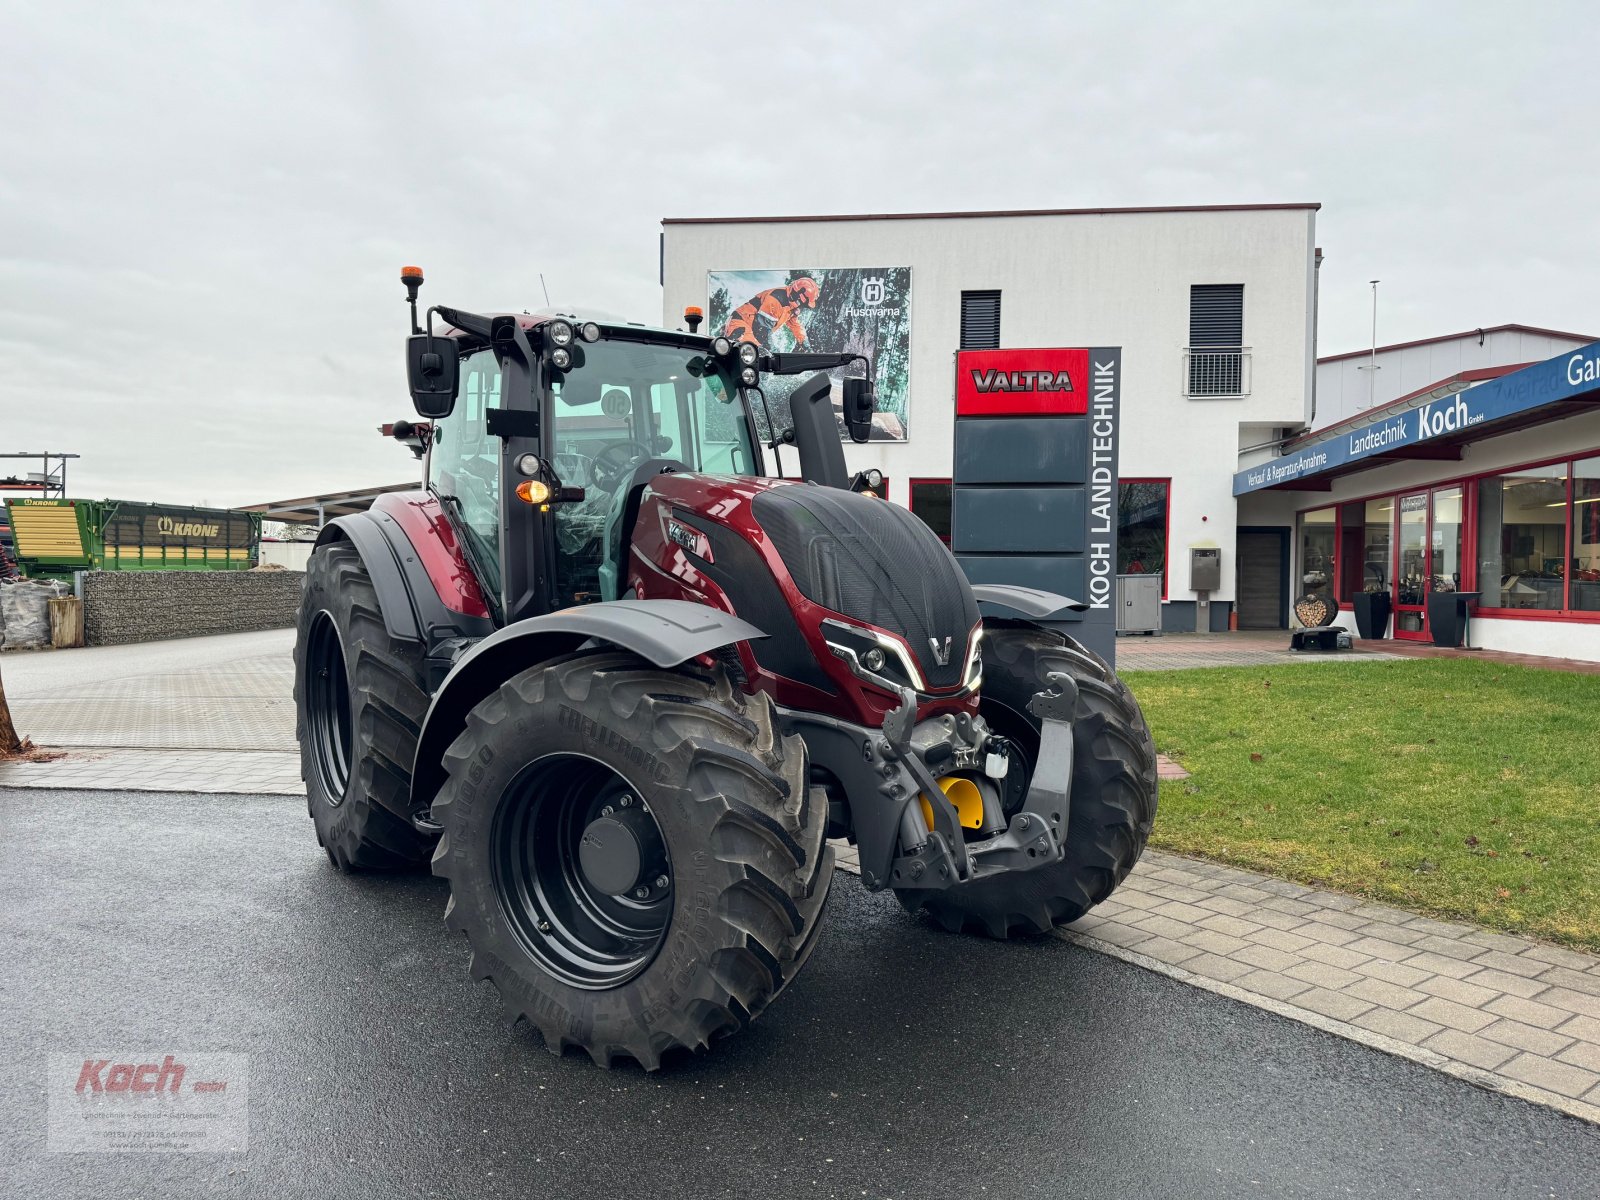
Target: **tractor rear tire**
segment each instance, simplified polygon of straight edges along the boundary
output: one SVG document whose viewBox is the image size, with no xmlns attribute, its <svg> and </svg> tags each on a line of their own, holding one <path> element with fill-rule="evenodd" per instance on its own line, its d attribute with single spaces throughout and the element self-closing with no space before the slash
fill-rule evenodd
<svg viewBox="0 0 1600 1200">
<path fill-rule="evenodd" d="M 468 713 L 465 730 L 444 755 L 448 778 L 431 810 L 444 829 L 432 869 L 451 882 L 446 924 L 468 937 L 472 978 L 494 982 L 511 1025 L 526 1018 L 554 1054 L 578 1046 L 603 1067 L 628 1058 L 653 1071 L 670 1051 L 697 1051 L 750 1023 L 799 972 L 814 948 L 833 874 L 833 852 L 825 843 L 826 804 L 810 795 L 805 743 L 779 734 L 768 698 L 740 694 L 722 671 L 660 670 L 629 654 L 608 650 L 560 659 L 520 672 Z M 632 830 L 620 879 L 606 855 L 621 822 Z"/>
<path fill-rule="evenodd" d="M 1010 738 L 1014 751 L 1011 770 L 1030 774 L 1037 755 L 1041 721 L 1027 709 L 1032 696 L 1048 687 L 1050 674 L 1065 673 L 1078 685 L 1078 699 L 1074 716 L 1073 787 L 1064 859 L 1050 866 L 1001 874 L 946 890 L 903 890 L 896 893 L 908 911 L 926 910 L 948 931 L 978 930 L 996 938 L 1044 932 L 1077 919 L 1112 892 L 1138 861 L 1151 830 L 1157 807 L 1156 756 L 1149 729 L 1131 692 L 1104 661 L 1069 636 L 1033 625 L 989 625 L 985 628 L 980 712 L 992 731 Z M 1025 785 L 1010 792 L 1020 800 L 1027 790 Z"/>
<path fill-rule="evenodd" d="M 411 769 L 419 731 L 429 703 L 420 646 L 389 637 L 371 579 L 356 549 L 345 541 L 318 546 L 308 562 L 295 649 L 297 730 L 309 812 L 329 860 L 342 871 L 401 869 L 427 861 L 434 839 L 418 831 L 409 820 Z"/>
</svg>

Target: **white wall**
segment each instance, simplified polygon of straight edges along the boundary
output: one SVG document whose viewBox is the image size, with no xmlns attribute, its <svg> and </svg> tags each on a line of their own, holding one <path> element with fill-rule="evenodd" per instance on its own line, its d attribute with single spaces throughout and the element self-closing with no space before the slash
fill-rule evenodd
<svg viewBox="0 0 1600 1200">
<path fill-rule="evenodd" d="M 1472 333 L 1432 343 L 1384 351 L 1381 347 L 1376 357 L 1377 369 L 1376 403 L 1380 405 L 1437 383 L 1465 370 L 1539 362 L 1590 343 L 1594 338 L 1575 338 L 1511 329 L 1498 332 Z M 1316 414 L 1314 427 L 1319 429 L 1368 410 L 1372 373 L 1369 368 L 1370 355 L 1319 362 L 1316 369 Z"/>
<path fill-rule="evenodd" d="M 307 541 L 276 541 L 262 540 L 259 545 L 258 562 L 263 565 L 274 564 L 296 571 L 306 571 L 314 543 Z"/>
<path fill-rule="evenodd" d="M 772 223 L 666 224 L 664 253 L 664 324 L 677 327 L 686 304 L 706 305 L 709 270 L 898 266 L 913 268 L 909 442 L 845 446 L 851 469 L 878 468 L 891 478 L 891 498 L 906 503 L 908 478 L 950 476 L 954 402 L 954 355 L 959 343 L 960 292 L 994 288 L 1002 291 L 1002 346 L 1122 346 L 1123 352 L 1121 475 L 1172 478 L 1169 598 L 1189 600 L 1187 546 L 1202 540 L 1222 545 L 1224 589 L 1212 599 L 1232 600 L 1235 521 L 1231 482 L 1240 444 L 1240 425 L 1295 426 L 1307 421 L 1312 373 L 1314 209 L 1288 209 Z M 1191 284 L 1244 283 L 1244 342 L 1253 348 L 1251 396 L 1235 400 L 1186 400 L 1183 395 Z"/>
</svg>

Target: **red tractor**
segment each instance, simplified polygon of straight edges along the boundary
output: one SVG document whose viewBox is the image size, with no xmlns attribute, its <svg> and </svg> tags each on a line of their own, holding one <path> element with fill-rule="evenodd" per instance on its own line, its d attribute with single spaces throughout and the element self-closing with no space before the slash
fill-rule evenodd
<svg viewBox="0 0 1600 1200">
<path fill-rule="evenodd" d="M 404 271 L 413 319 L 407 363 L 418 420 L 392 431 L 425 458 L 425 490 L 382 496 L 367 513 L 336 519 L 322 531 L 308 568 L 296 648 L 298 725 L 310 813 L 328 857 L 343 870 L 399 868 L 427 859 L 452 888 L 445 921 L 469 938 L 473 977 L 493 980 L 512 1018 L 526 1017 L 555 1052 L 577 1044 L 603 1065 L 628 1056 L 647 1068 L 747 1025 L 795 977 L 814 948 L 834 872 L 830 838 L 858 846 L 862 883 L 955 930 L 1031 935 L 1074 920 L 1113 891 L 1142 853 L 1156 809 L 1156 755 L 1136 701 L 1103 661 L 1043 621 L 1076 606 L 1064 597 L 1019 587 L 970 585 L 940 539 L 907 510 L 876 498 L 846 472 L 839 429 L 865 441 L 873 412 L 870 365 L 854 355 L 774 354 L 718 336 L 658 329 L 567 314 L 485 316 L 438 306 L 417 321 L 418 269 Z M 757 436 L 762 375 L 816 373 L 793 393 L 791 426 Z M 867 367 L 844 381 L 837 415 L 828 370 Z M 798 459 L 798 473 L 781 478 L 781 450 Z"/>
</svg>

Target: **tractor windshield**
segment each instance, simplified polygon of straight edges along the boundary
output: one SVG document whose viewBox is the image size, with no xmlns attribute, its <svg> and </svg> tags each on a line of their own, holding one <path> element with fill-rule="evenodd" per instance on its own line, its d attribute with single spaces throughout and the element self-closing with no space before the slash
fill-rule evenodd
<svg viewBox="0 0 1600 1200">
<path fill-rule="evenodd" d="M 613 594 L 626 532 L 609 528 L 620 518 L 621 498 L 637 466 L 654 459 L 686 471 L 750 475 L 759 469 L 743 407 L 732 379 L 713 357 L 687 347 L 610 337 L 577 347 L 575 366 L 557 383 L 551 411 L 555 443 L 554 466 L 563 484 L 587 489 L 584 502 L 556 507 L 560 589 L 566 596 Z"/>
<path fill-rule="evenodd" d="M 581 346 L 579 362 L 555 387 L 554 422 L 558 473 L 565 484 L 614 490 L 611 478 L 628 459 L 665 458 L 682 464 L 685 469 L 714 473 L 751 474 L 755 469 L 749 432 L 733 381 L 711 357 L 680 346 L 612 339 Z"/>
</svg>

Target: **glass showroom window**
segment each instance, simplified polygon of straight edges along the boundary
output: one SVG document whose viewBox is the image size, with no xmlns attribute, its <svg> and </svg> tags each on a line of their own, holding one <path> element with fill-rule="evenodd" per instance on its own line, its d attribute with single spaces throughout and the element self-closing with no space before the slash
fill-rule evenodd
<svg viewBox="0 0 1600 1200">
<path fill-rule="evenodd" d="M 1592 613 L 1600 610 L 1600 457 L 1577 461 L 1574 465 L 1572 483 L 1572 568 L 1570 574 L 1570 609 Z"/>
<path fill-rule="evenodd" d="M 1329 507 L 1304 513 L 1301 519 L 1300 555 L 1299 564 L 1304 594 L 1314 594 L 1331 600 L 1334 595 L 1336 532 L 1337 528 L 1337 508 Z"/>
<path fill-rule="evenodd" d="M 1457 486 L 1435 490 L 1432 501 L 1431 553 L 1429 586 L 1432 592 L 1454 592 L 1462 589 L 1464 524 L 1463 517 L 1463 488 Z"/>
<path fill-rule="evenodd" d="M 1390 591 L 1390 564 L 1394 503 L 1392 496 L 1378 499 L 1345 503 L 1339 509 L 1338 599 L 1349 604 L 1358 594 Z"/>
<path fill-rule="evenodd" d="M 910 510 L 934 531 L 947 546 L 951 542 L 951 481 L 947 479 L 910 479 L 908 497 Z"/>
<path fill-rule="evenodd" d="M 1125 481 L 1119 485 L 1118 573 L 1122 574 L 1165 573 L 1167 564 L 1167 545 L 1169 481 L 1163 480 Z"/>
<path fill-rule="evenodd" d="M 1552 611 L 1563 609 L 1568 515 L 1566 465 L 1558 464 L 1480 480 L 1478 496 L 1478 581 L 1484 607 Z"/>
</svg>

